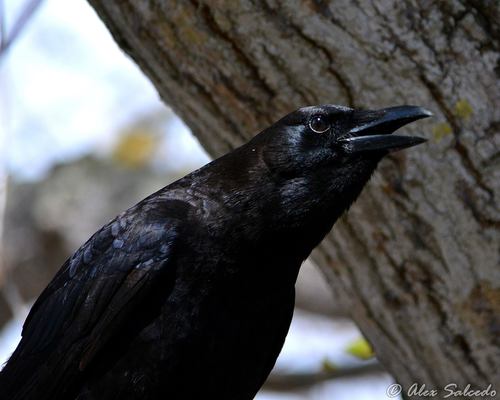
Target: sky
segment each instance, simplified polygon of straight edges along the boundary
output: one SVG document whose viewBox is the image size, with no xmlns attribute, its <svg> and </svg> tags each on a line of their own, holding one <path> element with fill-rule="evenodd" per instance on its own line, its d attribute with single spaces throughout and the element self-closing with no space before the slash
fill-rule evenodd
<svg viewBox="0 0 500 400">
<path fill-rule="evenodd" d="M 36 179 L 42 177 L 55 162 L 67 161 L 90 152 L 105 153 L 113 147 L 118 132 L 141 117 L 166 110 L 155 89 L 138 68 L 115 44 L 109 33 L 88 4 L 81 0 L 45 0 L 0 65 L 0 120 L 4 144 L 3 154 L 8 172 L 20 179 Z M 165 131 L 175 131 L 170 137 L 174 142 L 168 147 L 176 149 L 168 155 L 173 164 L 184 163 L 196 167 L 207 162 L 209 158 L 181 120 L 174 118 L 165 127 Z M 7 21 L 12 23 L 23 0 L 6 1 Z"/>
</svg>

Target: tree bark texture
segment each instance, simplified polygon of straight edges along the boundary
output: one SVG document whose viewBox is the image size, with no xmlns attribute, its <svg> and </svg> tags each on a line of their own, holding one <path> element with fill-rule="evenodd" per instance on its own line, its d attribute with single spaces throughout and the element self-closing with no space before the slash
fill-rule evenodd
<svg viewBox="0 0 500 400">
<path fill-rule="evenodd" d="M 417 381 L 438 389 L 449 383 L 486 387 L 490 382 L 500 392 L 500 216 L 499 207 L 500 185 L 500 82 L 500 5 L 496 0 L 410 1 L 383 0 L 281 1 L 228 1 L 90 0 L 120 46 L 133 58 L 157 88 L 163 100 L 175 110 L 214 157 L 236 147 L 286 113 L 306 105 L 329 103 L 371 108 L 405 104 L 423 105 L 435 112 L 436 117 L 408 128 L 418 130 L 430 139 L 428 144 L 387 157 L 357 202 L 312 255 L 325 274 L 338 301 L 348 308 L 387 369 L 406 387 Z"/>
</svg>

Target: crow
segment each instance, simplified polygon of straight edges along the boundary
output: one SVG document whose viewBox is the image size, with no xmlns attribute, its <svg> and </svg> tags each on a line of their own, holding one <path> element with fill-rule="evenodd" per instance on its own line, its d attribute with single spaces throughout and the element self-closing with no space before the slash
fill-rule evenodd
<svg viewBox="0 0 500 400">
<path fill-rule="evenodd" d="M 429 111 L 417 106 L 403 106 L 374 110 L 362 110 L 332 105 L 303 107 L 287 115 L 238 148 L 156 192 L 122 213 L 99 230 L 68 259 L 34 304 L 23 326 L 21 342 L 0 373 L 0 399 L 8 400 L 211 399 L 246 400 L 254 397 L 273 367 L 284 342 L 293 315 L 296 278 L 301 264 L 358 196 L 384 155 L 426 141 L 418 137 L 390 135 L 407 123 L 432 115 Z"/>
</svg>

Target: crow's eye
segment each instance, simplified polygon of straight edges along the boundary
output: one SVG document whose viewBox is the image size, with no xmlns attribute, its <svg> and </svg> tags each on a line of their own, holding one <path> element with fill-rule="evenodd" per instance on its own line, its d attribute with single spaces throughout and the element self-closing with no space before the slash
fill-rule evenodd
<svg viewBox="0 0 500 400">
<path fill-rule="evenodd" d="M 309 124 L 309 128 L 313 131 L 317 133 L 323 133 L 330 129 L 330 125 L 324 116 L 320 115 L 315 115 L 310 119 Z"/>
</svg>

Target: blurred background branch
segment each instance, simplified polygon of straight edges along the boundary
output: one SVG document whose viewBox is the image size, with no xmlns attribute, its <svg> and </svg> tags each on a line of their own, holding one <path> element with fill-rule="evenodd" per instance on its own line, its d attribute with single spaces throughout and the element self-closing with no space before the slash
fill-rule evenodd
<svg viewBox="0 0 500 400">
<path fill-rule="evenodd" d="M 372 361 L 364 364 L 326 369 L 318 372 L 302 373 L 290 373 L 274 371 L 265 382 L 264 389 L 274 391 L 291 391 L 295 389 L 302 389 L 310 387 L 322 382 L 343 378 L 347 378 L 367 376 L 371 376 L 378 373 L 385 372 L 382 366 L 376 361 Z"/>
<path fill-rule="evenodd" d="M 18 16 L 10 28 L 7 27 L 7 21 L 6 21 L 4 0 L 0 0 L 0 63 L 8 50 L 19 36 L 43 0 L 27 0 L 24 4 Z"/>
</svg>

